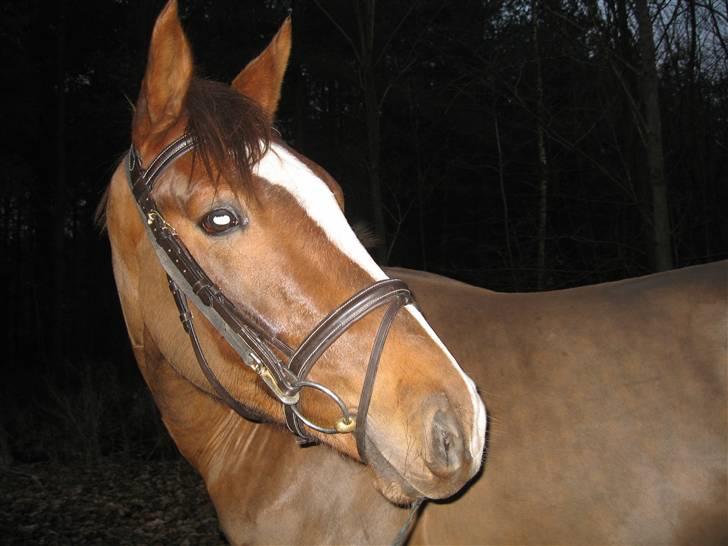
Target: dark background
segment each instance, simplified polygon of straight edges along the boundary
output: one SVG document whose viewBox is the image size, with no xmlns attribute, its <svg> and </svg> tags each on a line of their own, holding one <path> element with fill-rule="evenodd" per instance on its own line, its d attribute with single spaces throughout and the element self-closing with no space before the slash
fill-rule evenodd
<svg viewBox="0 0 728 546">
<path fill-rule="evenodd" d="M 724 218 L 728 198 L 728 18 L 725 1 L 674 0 L 657 3 L 635 0 L 576 1 L 403 0 L 239 1 L 181 0 L 180 9 L 202 75 L 229 82 L 267 43 L 292 7 L 294 43 L 277 125 L 290 144 L 325 167 L 344 186 L 350 220 L 368 224 L 379 243 L 373 250 L 381 262 L 433 271 L 493 289 L 511 291 L 560 288 L 619 279 L 728 257 L 728 225 Z M 131 0 L 9 1 L 0 7 L 0 50 L 3 56 L 0 217 L 4 327 L 2 337 L 4 379 L 0 384 L 0 462 L 94 460 L 112 453 L 150 458 L 173 454 L 133 362 L 113 282 L 108 241 L 94 223 L 94 212 L 115 165 L 129 144 L 131 112 L 143 74 L 150 33 L 163 1 Z M 656 194 L 666 195 L 664 206 L 655 203 Z"/>
</svg>

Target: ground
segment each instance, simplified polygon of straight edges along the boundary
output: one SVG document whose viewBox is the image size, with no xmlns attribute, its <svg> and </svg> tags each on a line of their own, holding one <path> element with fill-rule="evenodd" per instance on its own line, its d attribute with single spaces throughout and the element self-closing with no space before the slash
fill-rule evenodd
<svg viewBox="0 0 728 546">
<path fill-rule="evenodd" d="M 187 545 L 219 545 L 226 543 L 219 531 L 215 514 L 201 479 L 185 461 L 143 461 L 115 458 L 88 465 L 70 466 L 47 462 L 0 467 L 0 541 L 4 544 Z"/>
</svg>

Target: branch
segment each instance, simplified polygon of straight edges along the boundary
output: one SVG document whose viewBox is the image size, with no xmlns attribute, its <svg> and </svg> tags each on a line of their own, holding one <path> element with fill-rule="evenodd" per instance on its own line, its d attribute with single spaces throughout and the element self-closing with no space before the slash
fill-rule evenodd
<svg viewBox="0 0 728 546">
<path fill-rule="evenodd" d="M 319 0 L 314 0 L 314 2 L 319 9 L 329 20 L 337 29 L 339 32 L 351 46 L 354 54 L 358 62 L 361 64 L 361 60 L 360 53 L 357 49 L 352 39 L 349 35 L 324 7 L 321 5 Z"/>
</svg>

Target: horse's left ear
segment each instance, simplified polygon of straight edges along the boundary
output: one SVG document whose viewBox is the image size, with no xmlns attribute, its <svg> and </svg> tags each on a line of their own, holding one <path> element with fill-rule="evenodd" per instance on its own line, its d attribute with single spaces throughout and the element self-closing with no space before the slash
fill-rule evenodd
<svg viewBox="0 0 728 546">
<path fill-rule="evenodd" d="M 232 87 L 240 93 L 255 101 L 268 116 L 270 120 L 274 119 L 280 97 L 281 88 L 291 49 L 291 20 L 288 16 L 274 37 L 264 51 L 244 68 L 232 82 Z"/>
<path fill-rule="evenodd" d="M 152 35 L 146 70 L 139 98 L 137 102 L 133 124 L 133 142 L 138 148 L 150 136 L 161 133 L 176 123 L 182 113 L 185 98 L 192 78 L 193 68 L 193 61 L 190 48 L 178 17 L 177 0 L 169 0 L 157 19 Z"/>
</svg>

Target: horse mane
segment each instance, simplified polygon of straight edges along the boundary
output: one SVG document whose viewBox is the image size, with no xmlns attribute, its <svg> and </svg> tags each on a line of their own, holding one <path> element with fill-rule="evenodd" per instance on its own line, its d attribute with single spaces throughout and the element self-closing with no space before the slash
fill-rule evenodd
<svg viewBox="0 0 728 546">
<path fill-rule="evenodd" d="M 216 184 L 219 180 L 219 176 L 212 176 L 215 170 L 226 178 L 229 184 L 236 181 L 245 182 L 251 179 L 253 168 L 262 158 L 269 148 L 272 128 L 269 118 L 255 102 L 234 90 L 228 84 L 193 77 L 185 101 L 188 122 L 186 132 L 195 141 L 194 158 L 201 160 L 209 176 Z"/>
<path fill-rule="evenodd" d="M 272 130 L 272 125 L 268 117 L 254 101 L 239 93 L 226 84 L 196 77 L 191 81 L 185 100 L 186 111 L 188 118 L 186 133 L 194 139 L 196 145 L 193 151 L 193 160 L 200 159 L 210 179 L 215 184 L 219 183 L 221 174 L 229 183 L 244 184 L 251 179 L 253 167 L 262 159 L 270 146 Z M 94 214 L 95 223 L 102 232 L 105 228 L 105 213 L 107 202 L 108 186 L 102 196 Z"/>
</svg>

